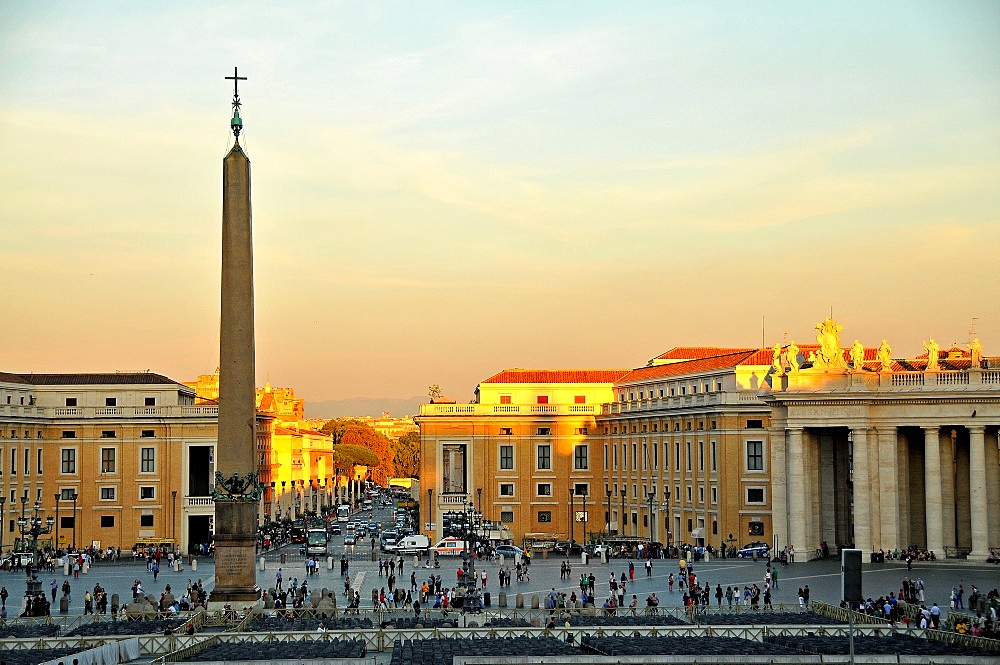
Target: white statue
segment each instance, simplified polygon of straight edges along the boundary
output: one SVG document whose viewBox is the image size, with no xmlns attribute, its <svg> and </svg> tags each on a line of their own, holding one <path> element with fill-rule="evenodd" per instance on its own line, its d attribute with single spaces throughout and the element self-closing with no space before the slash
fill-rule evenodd
<svg viewBox="0 0 1000 665">
<path fill-rule="evenodd" d="M 815 367 L 845 369 L 847 364 L 840 347 L 839 333 L 843 330 L 842 326 L 830 318 L 826 318 L 822 323 L 816 324 L 815 328 L 818 332 L 817 341 L 820 347 L 816 355 Z"/>
<path fill-rule="evenodd" d="M 891 371 L 892 367 L 892 350 L 886 339 L 883 339 L 878 351 L 878 358 L 881 364 L 882 371 Z"/>
<path fill-rule="evenodd" d="M 783 373 L 783 368 L 781 360 L 781 348 L 780 344 L 774 344 L 773 351 L 772 366 L 774 370 L 774 373 L 779 375 Z"/>
<path fill-rule="evenodd" d="M 856 339 L 853 344 L 851 351 L 852 369 L 857 372 L 863 371 L 864 361 L 864 348 L 861 342 Z"/>
<path fill-rule="evenodd" d="M 978 338 L 974 338 L 972 342 L 969 345 L 969 350 L 971 358 L 971 363 L 973 368 L 977 368 L 981 367 L 983 348 Z"/>
<path fill-rule="evenodd" d="M 928 342 L 924 343 L 924 349 L 927 351 L 928 355 L 926 371 L 934 371 L 939 370 L 939 357 L 940 347 L 933 338 L 930 338 Z"/>
<path fill-rule="evenodd" d="M 789 371 L 794 372 L 799 371 L 800 365 L 798 358 L 800 351 L 799 347 L 792 341 L 787 348 L 786 352 L 786 356 L 789 366 Z"/>
</svg>

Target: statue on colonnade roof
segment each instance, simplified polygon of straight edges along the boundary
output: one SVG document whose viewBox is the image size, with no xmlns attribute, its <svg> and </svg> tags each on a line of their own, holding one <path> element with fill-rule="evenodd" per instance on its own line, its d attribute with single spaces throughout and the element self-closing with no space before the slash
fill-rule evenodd
<svg viewBox="0 0 1000 665">
<path fill-rule="evenodd" d="M 928 354 L 926 369 L 928 371 L 939 370 L 939 357 L 940 347 L 932 337 L 923 345 Z"/>
<path fill-rule="evenodd" d="M 852 369 L 855 372 L 859 372 L 863 370 L 864 362 L 864 347 L 860 341 L 856 339 L 851 349 Z"/>
<path fill-rule="evenodd" d="M 817 336 L 817 341 L 820 347 L 817 352 L 814 359 L 814 367 L 825 369 L 846 369 L 847 364 L 841 349 L 839 334 L 844 328 L 828 316 L 822 323 L 816 324 Z"/>
<path fill-rule="evenodd" d="M 972 342 L 968 345 L 971 358 L 972 367 L 977 368 L 981 366 L 983 350 L 982 344 L 978 338 L 974 338 Z"/>
<path fill-rule="evenodd" d="M 887 340 L 888 339 L 883 339 L 878 351 L 878 358 L 881 364 L 881 371 L 891 371 L 892 367 L 892 350 Z"/>
</svg>

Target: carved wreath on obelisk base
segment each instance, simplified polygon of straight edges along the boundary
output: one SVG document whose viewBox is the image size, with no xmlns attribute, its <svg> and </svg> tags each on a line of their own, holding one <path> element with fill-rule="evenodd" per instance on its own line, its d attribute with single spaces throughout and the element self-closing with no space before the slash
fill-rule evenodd
<svg viewBox="0 0 1000 665">
<path fill-rule="evenodd" d="M 245 502 L 257 502 L 261 500 L 264 486 L 259 482 L 258 472 L 250 472 L 241 478 L 239 474 L 235 472 L 227 480 L 220 471 L 215 471 L 215 484 L 212 490 L 212 497 L 214 501 Z"/>
</svg>

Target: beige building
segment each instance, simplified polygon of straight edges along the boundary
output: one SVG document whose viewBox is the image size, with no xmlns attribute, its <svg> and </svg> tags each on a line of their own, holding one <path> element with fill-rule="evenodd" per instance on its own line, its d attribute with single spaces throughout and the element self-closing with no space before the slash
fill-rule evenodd
<svg viewBox="0 0 1000 665">
<path fill-rule="evenodd" d="M 1000 358 L 984 356 L 979 341 L 943 350 L 932 340 L 925 342 L 926 353 L 915 359 L 893 358 L 889 345 L 840 347 L 840 325 L 829 319 L 816 325 L 816 343 L 799 346 L 793 342 L 769 348 L 678 347 L 631 371 L 508 370 L 481 383 L 474 404 L 430 404 L 421 406 L 421 482 L 431 509 L 424 512 L 433 523 L 447 510 L 461 510 L 470 503 L 487 518 L 507 522 L 518 539 L 593 539 L 602 532 L 656 540 L 720 546 L 761 539 L 779 548 L 794 546 L 798 560 L 812 558 L 824 540 L 833 551 L 848 544 L 870 551 L 918 546 L 942 555 L 983 558 L 1000 545 Z"/>
<path fill-rule="evenodd" d="M 471 504 L 485 519 L 506 525 L 518 539 L 549 541 L 569 539 L 573 530 L 578 541 L 583 541 L 583 530 L 601 530 L 601 520 L 587 519 L 595 513 L 594 497 L 599 495 L 603 470 L 601 457 L 591 438 L 602 404 L 611 401 L 613 382 L 625 375 L 628 370 L 529 370 L 513 369 L 504 371 L 478 384 L 475 404 L 435 403 L 423 405 L 417 420 L 421 433 L 421 502 L 423 519 L 434 525 L 428 529 L 432 538 L 440 535 L 442 514 L 464 510 Z M 582 497 L 587 495 L 589 504 L 585 509 Z M 572 507 L 569 489 L 574 491 Z"/>
</svg>

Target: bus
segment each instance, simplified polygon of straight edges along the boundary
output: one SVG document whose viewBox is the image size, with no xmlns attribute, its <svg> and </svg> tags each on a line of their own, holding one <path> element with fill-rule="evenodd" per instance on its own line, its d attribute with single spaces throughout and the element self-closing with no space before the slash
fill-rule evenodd
<svg viewBox="0 0 1000 665">
<path fill-rule="evenodd" d="M 293 524 L 289 531 L 290 541 L 295 544 L 301 544 L 306 542 L 306 533 L 305 529 L 301 523 Z"/>
<path fill-rule="evenodd" d="M 309 528 L 307 536 L 307 540 L 306 551 L 308 555 L 315 556 L 327 555 L 327 535 L 325 529 L 319 528 Z"/>
<path fill-rule="evenodd" d="M 350 522 L 350 506 L 345 504 L 337 507 L 337 522 Z"/>
</svg>

